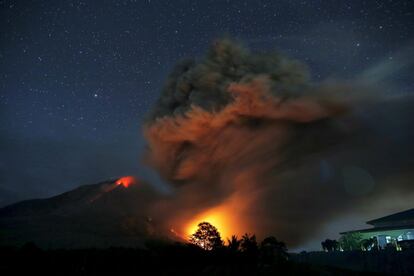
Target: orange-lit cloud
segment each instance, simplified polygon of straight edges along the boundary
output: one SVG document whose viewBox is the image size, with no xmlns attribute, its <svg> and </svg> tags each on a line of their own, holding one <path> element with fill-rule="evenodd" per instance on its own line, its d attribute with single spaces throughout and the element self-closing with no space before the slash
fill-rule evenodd
<svg viewBox="0 0 414 276">
<path fill-rule="evenodd" d="M 179 116 L 160 118 L 147 127 L 145 132 L 151 150 L 147 160 L 155 168 L 168 180 L 177 184 L 177 196 L 167 203 L 162 212 L 168 214 L 170 209 L 175 211 L 172 215 L 168 215 L 165 221 L 175 229 L 185 228 L 182 232 L 188 235 L 198 223 L 204 220 L 210 222 L 217 227 L 224 237 L 228 237 L 232 234 L 242 235 L 245 231 L 265 236 L 266 231 L 279 229 L 280 220 L 270 221 L 265 229 L 248 227 L 258 223 L 264 215 L 260 208 L 260 201 L 269 185 L 275 185 L 278 181 L 276 176 L 266 177 L 286 159 L 283 155 L 282 147 L 288 143 L 292 137 L 295 124 L 304 124 L 339 114 L 345 109 L 329 102 L 319 102 L 305 97 L 292 100 L 284 100 L 270 95 L 268 81 L 264 78 L 260 78 L 248 84 L 233 84 L 227 88 L 234 97 L 234 101 L 217 112 L 209 112 L 196 107 L 187 112 L 186 116 Z"/>
<path fill-rule="evenodd" d="M 365 128 L 364 121 L 352 110 L 364 104 L 367 98 L 357 95 L 362 91 L 355 86 L 334 84 L 322 86 L 311 85 L 306 79 L 306 71 L 299 63 L 277 55 L 259 55 L 253 54 L 226 40 L 214 44 L 206 58 L 198 63 L 188 63 L 179 65 L 169 78 L 159 100 L 145 126 L 144 134 L 148 142 L 146 162 L 158 171 L 163 178 L 173 185 L 173 194 L 152 204 L 149 211 L 160 226 L 186 237 L 200 221 L 208 221 L 217 227 L 224 238 L 234 234 L 241 235 L 246 232 L 255 233 L 260 237 L 272 234 L 292 245 L 302 242 L 319 230 L 327 221 L 364 200 L 372 200 L 389 188 L 378 182 L 374 190 L 369 190 L 365 197 L 357 197 L 346 194 L 338 171 L 349 163 L 363 165 L 385 151 L 381 140 Z M 366 138 L 377 151 L 366 148 Z M 326 173 L 321 173 L 321 163 L 325 164 Z M 403 184 L 395 184 L 393 188 L 402 188 Z M 358 177 L 350 175 L 347 179 Z"/>
</svg>

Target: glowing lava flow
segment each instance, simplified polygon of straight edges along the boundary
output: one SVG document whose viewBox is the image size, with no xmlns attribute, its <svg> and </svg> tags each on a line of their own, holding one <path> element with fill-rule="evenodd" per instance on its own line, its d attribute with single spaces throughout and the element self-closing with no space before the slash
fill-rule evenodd
<svg viewBox="0 0 414 276">
<path fill-rule="evenodd" d="M 127 188 L 132 185 L 136 183 L 137 182 L 135 178 L 132 176 L 126 176 L 124 177 L 123 177 L 119 179 L 115 182 L 117 185 L 121 185 L 126 188 Z"/>
</svg>

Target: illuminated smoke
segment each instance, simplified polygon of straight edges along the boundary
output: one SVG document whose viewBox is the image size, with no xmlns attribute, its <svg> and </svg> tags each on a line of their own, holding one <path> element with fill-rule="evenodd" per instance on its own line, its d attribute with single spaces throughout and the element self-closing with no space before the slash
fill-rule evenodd
<svg viewBox="0 0 414 276">
<path fill-rule="evenodd" d="M 242 234 L 246 232 L 255 233 L 261 236 L 273 234 L 293 245 L 303 241 L 311 236 L 331 218 L 349 209 L 355 204 L 382 194 L 387 187 L 379 181 L 376 186 L 372 181 L 362 196 L 347 193 L 353 186 L 344 187 L 336 171 L 349 163 L 354 164 L 366 160 L 377 154 L 365 148 L 361 149 L 361 140 L 370 139 L 371 146 L 382 147 L 383 140 L 374 138 L 374 133 L 366 130 L 366 123 L 355 110 L 365 105 L 370 106 L 355 86 L 334 84 L 319 86 L 309 83 L 305 67 L 299 63 L 277 54 L 255 54 L 228 40 L 214 42 L 206 57 L 199 62 L 190 61 L 179 64 L 168 79 L 159 100 L 148 119 L 144 130 L 148 143 L 147 162 L 159 172 L 163 178 L 174 185 L 174 195 L 154 204 L 151 211 L 153 216 L 163 223 L 164 227 L 185 235 L 194 220 L 203 219 L 203 215 L 218 218 L 218 213 L 226 233 Z M 342 169 L 349 184 L 355 176 L 369 174 L 357 169 L 351 170 Z M 408 186 L 402 182 L 393 185 L 394 189 Z M 224 223 L 223 215 L 229 219 Z"/>
</svg>

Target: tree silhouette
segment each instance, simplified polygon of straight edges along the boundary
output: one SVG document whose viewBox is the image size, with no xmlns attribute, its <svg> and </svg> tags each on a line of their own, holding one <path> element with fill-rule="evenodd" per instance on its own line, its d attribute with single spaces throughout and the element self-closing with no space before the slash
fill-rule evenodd
<svg viewBox="0 0 414 276">
<path fill-rule="evenodd" d="M 231 250 L 229 251 L 236 252 L 239 250 L 241 242 L 236 235 L 232 235 L 231 239 L 227 239 L 227 244 L 228 242 L 227 248 Z"/>
<path fill-rule="evenodd" d="M 190 242 L 206 250 L 212 250 L 221 247 L 223 244 L 220 234 L 215 226 L 214 226 L 207 222 L 202 222 L 198 224 L 198 228 L 196 232 L 190 236 Z"/>
<path fill-rule="evenodd" d="M 250 235 L 246 233 L 242 237 L 240 245 L 241 251 L 245 257 L 246 257 L 248 262 L 253 262 L 257 261 L 258 253 L 259 253 L 258 246 L 255 235 Z"/>
<path fill-rule="evenodd" d="M 338 241 L 336 240 L 332 240 L 332 245 L 333 251 L 338 251 L 340 249 L 340 245 Z"/>
<path fill-rule="evenodd" d="M 341 238 L 339 240 L 340 245 L 343 250 L 360 250 L 361 248 L 362 235 L 359 233 L 348 233 L 341 236 Z"/>
<path fill-rule="evenodd" d="M 270 236 L 266 238 L 261 242 L 261 254 L 262 258 L 265 263 L 271 263 L 274 261 L 278 262 L 285 261 L 288 259 L 287 247 L 286 246 L 284 242 L 277 240 L 274 236 Z"/>
<path fill-rule="evenodd" d="M 321 245 L 323 250 L 328 252 L 337 251 L 339 248 L 339 242 L 335 240 L 326 239 L 325 241 L 321 242 Z"/>
</svg>

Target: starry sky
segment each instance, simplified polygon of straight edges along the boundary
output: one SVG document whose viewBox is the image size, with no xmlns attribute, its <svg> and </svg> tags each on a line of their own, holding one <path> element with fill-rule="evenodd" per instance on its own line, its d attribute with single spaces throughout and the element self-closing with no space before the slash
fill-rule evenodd
<svg viewBox="0 0 414 276">
<path fill-rule="evenodd" d="M 27 198 L 52 196 L 83 184 L 94 183 L 123 175 L 139 175 L 153 180 L 155 174 L 140 164 L 140 154 L 145 146 L 140 130 L 147 113 L 158 97 L 164 80 L 175 63 L 183 58 L 202 55 L 213 40 L 225 36 L 236 38 L 254 50 L 278 50 L 308 64 L 314 82 L 332 78 L 347 79 L 386 66 L 388 82 L 394 85 L 393 93 L 411 93 L 412 88 L 410 64 L 396 67 L 394 60 L 410 60 L 406 53 L 414 38 L 414 5 L 413 1 L 220 1 L 44 1 L 0 1 L 0 205 Z"/>
</svg>

